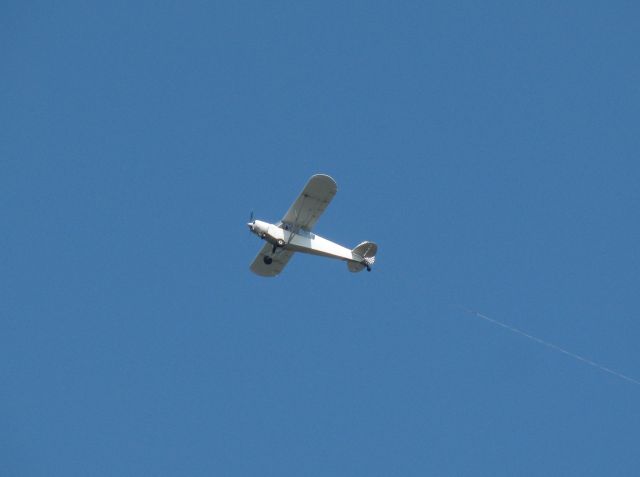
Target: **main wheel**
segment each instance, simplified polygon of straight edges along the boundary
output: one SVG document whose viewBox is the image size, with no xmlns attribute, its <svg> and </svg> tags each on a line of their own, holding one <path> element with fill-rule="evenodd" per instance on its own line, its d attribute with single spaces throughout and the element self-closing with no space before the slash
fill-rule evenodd
<svg viewBox="0 0 640 477">
<path fill-rule="evenodd" d="M 270 265 L 273 261 L 274 260 L 270 257 L 265 255 L 263 258 L 263 262 L 267 265 Z"/>
</svg>

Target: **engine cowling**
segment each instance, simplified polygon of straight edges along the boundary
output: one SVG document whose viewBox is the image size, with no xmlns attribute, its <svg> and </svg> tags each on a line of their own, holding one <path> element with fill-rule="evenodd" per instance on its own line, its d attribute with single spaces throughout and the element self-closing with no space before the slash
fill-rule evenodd
<svg viewBox="0 0 640 477">
<path fill-rule="evenodd" d="M 258 235 L 263 236 L 267 234 L 269 229 L 269 224 L 265 222 L 257 220 L 255 220 L 252 225 L 252 231 Z"/>
</svg>

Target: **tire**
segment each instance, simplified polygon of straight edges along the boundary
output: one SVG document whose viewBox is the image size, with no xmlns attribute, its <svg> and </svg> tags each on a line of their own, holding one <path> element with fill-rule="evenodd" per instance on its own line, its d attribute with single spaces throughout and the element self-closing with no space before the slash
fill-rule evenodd
<svg viewBox="0 0 640 477">
<path fill-rule="evenodd" d="M 273 261 L 274 260 L 270 257 L 265 255 L 263 258 L 263 262 L 267 265 L 270 265 Z"/>
</svg>

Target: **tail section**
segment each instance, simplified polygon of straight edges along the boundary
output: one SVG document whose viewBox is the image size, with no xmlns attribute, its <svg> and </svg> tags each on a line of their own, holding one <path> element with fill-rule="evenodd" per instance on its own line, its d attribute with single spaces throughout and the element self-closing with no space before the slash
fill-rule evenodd
<svg viewBox="0 0 640 477">
<path fill-rule="evenodd" d="M 352 251 L 352 260 L 347 262 L 348 267 L 351 272 L 360 272 L 365 268 L 369 271 L 371 271 L 371 267 L 375 261 L 375 257 L 378 248 L 376 243 L 365 241 L 355 247 Z"/>
</svg>

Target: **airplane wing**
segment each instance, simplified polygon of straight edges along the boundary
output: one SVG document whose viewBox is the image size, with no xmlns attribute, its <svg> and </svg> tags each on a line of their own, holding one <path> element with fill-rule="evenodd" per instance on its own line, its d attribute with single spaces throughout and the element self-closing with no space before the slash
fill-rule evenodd
<svg viewBox="0 0 640 477">
<path fill-rule="evenodd" d="M 254 260 L 250 267 L 251 271 L 259 275 L 267 277 L 273 277 L 278 275 L 284 268 L 290 259 L 294 252 L 283 248 L 277 248 L 275 254 L 271 254 L 273 246 L 269 243 L 266 243 L 262 248 Z M 269 264 L 265 263 L 264 258 L 266 257 L 272 258 L 272 262 Z"/>
<path fill-rule="evenodd" d="M 300 228 L 307 231 L 310 231 L 337 192 L 337 184 L 330 176 L 322 174 L 318 174 L 311 177 L 301 193 L 289 209 L 282 220 L 282 224 L 287 224 L 295 228 Z"/>
</svg>

